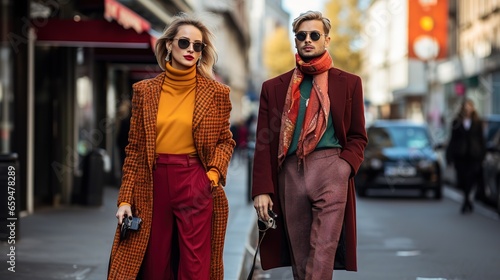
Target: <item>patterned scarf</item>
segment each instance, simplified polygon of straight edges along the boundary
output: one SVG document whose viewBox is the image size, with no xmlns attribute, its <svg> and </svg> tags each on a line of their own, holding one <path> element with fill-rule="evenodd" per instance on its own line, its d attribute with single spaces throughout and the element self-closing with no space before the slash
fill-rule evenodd
<svg viewBox="0 0 500 280">
<path fill-rule="evenodd" d="M 328 70 L 333 67 L 333 62 L 331 57 L 326 50 L 322 55 L 313 59 L 309 62 L 305 62 L 298 54 L 295 55 L 296 61 L 296 67 L 293 73 L 288 89 L 282 115 L 278 155 L 278 164 L 280 167 L 286 156 L 292 140 L 294 133 L 299 110 L 300 100 L 300 85 L 303 79 L 304 74 L 313 75 L 313 85 L 306 109 L 305 116 L 298 142 L 297 152 L 296 153 L 300 163 L 307 155 L 313 151 L 326 130 L 327 124 L 327 120 L 330 110 L 330 101 L 328 95 Z"/>
</svg>

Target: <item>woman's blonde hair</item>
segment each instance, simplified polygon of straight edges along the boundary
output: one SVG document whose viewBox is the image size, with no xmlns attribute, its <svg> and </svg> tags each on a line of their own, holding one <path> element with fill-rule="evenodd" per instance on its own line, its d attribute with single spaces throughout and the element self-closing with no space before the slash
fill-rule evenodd
<svg viewBox="0 0 500 280">
<path fill-rule="evenodd" d="M 158 63 L 162 70 L 166 70 L 165 62 L 165 58 L 167 54 L 166 42 L 173 40 L 178 32 L 180 26 L 187 25 L 191 25 L 200 30 L 202 34 L 202 41 L 206 44 L 202 52 L 201 58 L 201 64 L 197 68 L 200 74 L 208 78 L 214 79 L 214 74 L 213 67 L 217 60 L 217 54 L 212 41 L 214 37 L 213 33 L 198 19 L 185 13 L 180 13 L 174 16 L 174 19 L 170 25 L 166 27 L 162 35 L 158 39 L 155 45 L 155 55 Z"/>
<path fill-rule="evenodd" d="M 318 20 L 322 21 L 324 28 L 324 30 L 325 34 L 329 34 L 329 32 L 331 28 L 331 24 L 329 19 L 325 17 L 323 17 L 322 13 L 318 11 L 308 11 L 300 14 L 299 17 L 295 18 L 292 24 L 293 32 L 297 33 L 299 27 L 302 22 L 312 20 Z"/>
</svg>

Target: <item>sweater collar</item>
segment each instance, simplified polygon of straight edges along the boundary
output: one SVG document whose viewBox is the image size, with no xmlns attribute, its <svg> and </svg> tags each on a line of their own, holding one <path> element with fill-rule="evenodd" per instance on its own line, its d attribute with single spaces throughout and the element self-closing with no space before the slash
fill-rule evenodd
<svg viewBox="0 0 500 280">
<path fill-rule="evenodd" d="M 196 79 L 196 64 L 189 68 L 185 70 L 182 70 L 174 68 L 171 64 L 167 62 L 166 65 L 166 77 L 173 82 L 187 82 L 192 81 Z"/>
</svg>

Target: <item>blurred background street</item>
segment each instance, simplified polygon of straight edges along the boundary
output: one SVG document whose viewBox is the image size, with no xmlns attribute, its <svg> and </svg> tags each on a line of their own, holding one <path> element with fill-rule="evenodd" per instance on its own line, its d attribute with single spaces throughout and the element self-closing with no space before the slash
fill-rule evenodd
<svg viewBox="0 0 500 280">
<path fill-rule="evenodd" d="M 253 207 L 248 197 L 249 174 L 261 85 L 265 80 L 293 69 L 295 49 L 291 23 L 300 13 L 310 9 L 322 11 L 332 22 L 329 51 L 336 67 L 357 74 L 362 78 L 366 121 L 371 147 L 356 179 L 358 200 L 359 273 L 336 272 L 336 279 L 409 279 L 484 280 L 499 279 L 500 147 L 500 0 L 490 0 L 213 0 L 2 0 L 0 4 L 0 259 L 0 279 L 104 279 L 115 223 L 115 202 L 120 184 L 124 148 L 127 144 L 133 83 L 162 73 L 153 52 L 156 40 L 178 12 L 198 13 L 214 33 L 218 59 L 215 69 L 216 79 L 231 87 L 231 128 L 237 147 L 229 172 L 227 192 L 231 209 L 225 255 L 227 279 L 246 279 L 256 237 Z M 446 161 L 444 156 L 450 135 L 452 121 L 464 99 L 472 100 L 483 123 L 487 151 L 473 195 L 476 210 L 467 216 L 460 213 L 461 197 L 452 167 Z M 256 273 L 255 279 L 291 279 L 289 268 Z M 389 131 L 392 137 L 406 140 L 388 147 L 376 132 Z M 16 274 L 7 270 L 15 258 Z M 404 134 L 393 132 L 394 127 L 404 127 Z"/>
</svg>

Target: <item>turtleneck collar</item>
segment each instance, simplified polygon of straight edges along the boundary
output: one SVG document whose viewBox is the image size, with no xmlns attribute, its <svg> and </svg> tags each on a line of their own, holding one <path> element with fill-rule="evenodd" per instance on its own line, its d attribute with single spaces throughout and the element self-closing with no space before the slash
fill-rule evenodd
<svg viewBox="0 0 500 280">
<path fill-rule="evenodd" d="M 196 64 L 189 68 L 185 70 L 182 70 L 174 68 L 171 64 L 167 62 L 166 65 L 166 75 L 167 79 L 176 84 L 181 84 L 186 85 L 190 84 L 195 81 L 196 77 Z"/>
</svg>

